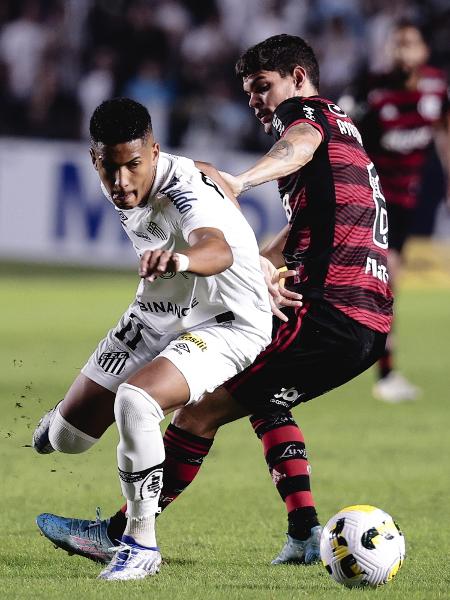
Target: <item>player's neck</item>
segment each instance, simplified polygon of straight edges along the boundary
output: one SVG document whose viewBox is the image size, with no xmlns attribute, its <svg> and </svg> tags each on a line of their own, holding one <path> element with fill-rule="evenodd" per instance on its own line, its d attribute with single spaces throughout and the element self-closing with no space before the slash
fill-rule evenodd
<svg viewBox="0 0 450 600">
<path fill-rule="evenodd" d="M 309 97 L 318 95 L 318 91 L 307 79 L 301 87 L 298 95 L 302 97 Z"/>
</svg>

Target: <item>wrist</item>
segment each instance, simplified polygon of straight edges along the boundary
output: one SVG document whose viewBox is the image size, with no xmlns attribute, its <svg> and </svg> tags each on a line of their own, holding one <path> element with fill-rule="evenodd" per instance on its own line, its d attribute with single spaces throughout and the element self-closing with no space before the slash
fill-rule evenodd
<svg viewBox="0 0 450 600">
<path fill-rule="evenodd" d="M 176 272 L 181 272 L 188 271 L 189 269 L 189 265 L 190 261 L 188 256 L 184 254 L 180 253 L 175 253 L 175 256 L 177 260 L 177 265 Z"/>
</svg>

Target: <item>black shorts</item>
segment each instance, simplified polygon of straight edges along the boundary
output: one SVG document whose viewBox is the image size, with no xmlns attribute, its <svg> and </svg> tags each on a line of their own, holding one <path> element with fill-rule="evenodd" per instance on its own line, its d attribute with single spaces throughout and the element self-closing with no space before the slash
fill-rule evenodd
<svg viewBox="0 0 450 600">
<path fill-rule="evenodd" d="M 414 209 L 410 208 L 406 208 L 397 204 L 387 204 L 389 233 L 388 231 L 389 248 L 401 253 L 405 243 L 410 234 L 413 223 L 414 213 Z"/>
<path fill-rule="evenodd" d="M 290 316 L 288 323 L 278 322 L 271 344 L 261 353 L 252 365 L 229 381 L 224 385 L 230 394 L 252 414 L 269 414 L 286 411 L 299 404 L 321 395 L 349 381 L 375 363 L 383 353 L 387 335 L 370 329 L 359 323 L 325 302 L 319 302 L 294 310 L 289 309 L 284 313 Z"/>
</svg>

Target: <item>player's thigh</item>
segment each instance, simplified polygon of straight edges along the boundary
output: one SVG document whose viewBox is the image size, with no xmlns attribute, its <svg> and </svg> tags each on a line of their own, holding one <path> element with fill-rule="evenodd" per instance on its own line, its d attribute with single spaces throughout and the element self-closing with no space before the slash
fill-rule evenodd
<svg viewBox="0 0 450 600">
<path fill-rule="evenodd" d="M 270 352 L 258 358 L 252 366 L 243 373 L 236 376 L 226 387 L 236 400 L 254 413 L 273 413 L 286 411 L 301 403 L 321 395 L 347 382 L 374 364 L 382 353 L 386 336 L 368 329 L 347 317 L 335 309 L 320 306 L 311 310 L 312 314 L 304 319 L 297 335 L 291 343 L 280 352 L 274 346 Z"/>
<path fill-rule="evenodd" d="M 157 401 L 166 414 L 186 404 L 198 402 L 205 393 L 214 391 L 223 383 L 241 371 L 255 358 L 262 347 L 261 339 L 256 334 L 254 338 L 245 331 L 236 326 L 224 327 L 214 322 L 182 334 L 168 343 L 168 344 L 152 362 L 128 379 L 129 383 L 145 390 Z"/>
<path fill-rule="evenodd" d="M 134 315 L 132 306 L 123 315 L 116 327 L 112 328 L 100 343 L 90 357 L 67 394 L 61 406 L 61 413 L 71 424 L 94 437 L 99 437 L 114 420 L 114 406 L 115 396 L 119 385 L 152 360 L 159 351 L 159 339 L 149 330 L 145 330 L 141 322 Z"/>
<path fill-rule="evenodd" d="M 115 393 L 92 380 L 82 373 L 80 373 L 72 384 L 60 406 L 60 411 L 63 417 L 71 424 L 85 433 L 98 439 L 114 421 L 114 405 Z"/>
<path fill-rule="evenodd" d="M 172 423 L 179 428 L 195 435 L 212 439 L 220 426 L 234 421 L 245 416 L 249 416 L 249 410 L 237 402 L 227 391 L 222 385 L 213 392 L 204 394 L 197 402 L 189 404 L 176 411 L 172 419 Z"/>
</svg>

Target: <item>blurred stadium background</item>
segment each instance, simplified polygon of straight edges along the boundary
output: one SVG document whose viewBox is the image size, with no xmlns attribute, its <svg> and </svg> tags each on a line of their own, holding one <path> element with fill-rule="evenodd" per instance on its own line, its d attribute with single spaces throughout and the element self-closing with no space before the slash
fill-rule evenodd
<svg viewBox="0 0 450 600">
<path fill-rule="evenodd" d="M 114 464 L 116 433 L 112 430 L 86 457 L 36 456 L 27 446 L 37 419 L 59 399 L 103 333 L 116 321 L 134 292 L 136 260 L 108 203 L 104 200 L 89 159 L 87 122 L 94 107 L 109 96 L 128 95 L 148 106 L 163 149 L 213 163 L 230 172 L 239 172 L 271 143 L 260 131 L 234 76 L 234 60 L 244 48 L 280 31 L 304 36 L 317 51 L 321 65 L 322 93 L 336 101 L 360 73 L 387 69 L 386 41 L 393 25 L 401 16 L 416 19 L 428 34 L 434 65 L 450 71 L 450 1 L 444 0 L 0 0 L 0 293 L 2 300 L 0 349 L 2 416 L 0 435 L 2 496 L 0 574 L 4 598 L 123 597 L 122 591 L 99 590 L 94 579 L 98 567 L 53 551 L 37 533 L 33 516 L 44 510 L 76 516 L 91 517 L 96 502 L 103 502 L 106 515 L 121 502 Z M 441 473 L 448 453 L 448 333 L 450 329 L 450 214 L 444 202 L 445 176 L 432 149 L 426 166 L 415 227 L 417 237 L 408 246 L 407 267 L 400 293 L 400 364 L 425 391 L 419 403 L 394 407 L 370 400 L 371 373 L 297 411 L 310 443 L 316 498 L 323 521 L 347 503 L 375 503 L 397 517 L 406 532 L 410 561 L 386 598 L 444 598 L 449 594 L 441 550 L 446 548 L 448 481 Z M 202 588 L 208 598 L 330 598 L 330 582 L 320 566 L 298 576 L 287 568 L 273 574 L 265 565 L 282 543 L 286 516 L 263 465 L 259 447 L 245 419 L 222 432 L 198 482 L 160 520 L 161 539 L 169 559 L 165 576 L 151 583 L 168 598 L 194 598 Z M 243 209 L 261 241 L 284 223 L 273 185 L 253 189 L 242 198 Z"/>
<path fill-rule="evenodd" d="M 0 11 L 0 258 L 117 266 L 135 263 L 111 208 L 103 200 L 87 154 L 88 121 L 95 106 L 108 97 L 127 94 L 150 108 L 156 133 L 164 149 L 202 160 L 206 159 L 233 173 L 242 170 L 252 159 L 252 153 L 264 151 L 270 143 L 249 110 L 233 69 L 236 58 L 246 47 L 276 33 L 285 32 L 304 36 L 316 49 L 321 67 L 321 94 L 337 101 L 358 75 L 389 68 L 386 46 L 391 28 L 400 17 L 413 18 L 427 32 L 432 51 L 431 63 L 450 71 L 450 0 L 123 0 L 1 0 Z M 450 235 L 450 215 L 444 204 L 444 175 L 434 152 L 430 151 L 415 228 L 418 234 L 448 239 Z M 259 187 L 243 198 L 244 209 L 260 240 L 280 227 L 284 218 L 276 202 L 269 201 L 275 190 L 274 186 Z"/>
</svg>

